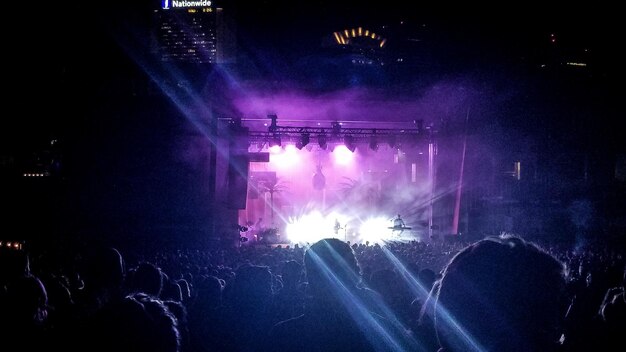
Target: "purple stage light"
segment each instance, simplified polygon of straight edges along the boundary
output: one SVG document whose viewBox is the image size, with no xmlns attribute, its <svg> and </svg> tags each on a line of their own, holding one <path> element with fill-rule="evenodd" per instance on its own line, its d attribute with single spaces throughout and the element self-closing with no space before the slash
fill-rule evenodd
<svg viewBox="0 0 626 352">
<path fill-rule="evenodd" d="M 275 153 L 271 149 L 275 147 L 269 148 L 272 153 L 270 156 L 270 162 L 278 169 L 287 169 L 295 166 L 299 161 L 298 151 L 294 145 L 287 145 L 284 150 L 279 147 L 279 152 Z"/>
<path fill-rule="evenodd" d="M 333 153 L 335 161 L 336 164 L 341 165 L 347 165 L 351 163 L 354 157 L 353 153 L 344 145 L 339 145 L 334 149 Z"/>
</svg>

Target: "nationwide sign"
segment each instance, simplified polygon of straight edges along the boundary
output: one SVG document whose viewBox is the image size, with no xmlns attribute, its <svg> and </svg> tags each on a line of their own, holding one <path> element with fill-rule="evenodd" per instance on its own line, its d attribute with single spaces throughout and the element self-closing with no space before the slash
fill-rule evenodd
<svg viewBox="0 0 626 352">
<path fill-rule="evenodd" d="M 212 1 L 208 0 L 200 0 L 194 1 L 184 0 L 180 1 L 174 0 L 163 0 L 163 9 L 177 8 L 181 8 L 204 7 L 209 7 L 212 5 Z"/>
</svg>

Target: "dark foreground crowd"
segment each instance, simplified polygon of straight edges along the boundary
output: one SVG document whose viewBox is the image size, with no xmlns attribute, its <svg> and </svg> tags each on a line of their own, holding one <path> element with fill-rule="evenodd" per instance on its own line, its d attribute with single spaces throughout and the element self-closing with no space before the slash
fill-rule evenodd
<svg viewBox="0 0 626 352">
<path fill-rule="evenodd" d="M 169 352 L 248 351 L 626 351 L 625 259 L 623 250 L 596 245 L 572 249 L 543 247 L 514 236 L 490 237 L 471 244 L 410 242 L 381 245 L 354 245 L 335 239 L 326 239 L 305 247 L 246 247 L 209 250 L 164 250 L 156 253 L 122 252 L 114 248 L 83 248 L 79 251 L 54 248 L 36 251 L 0 249 L 0 351 L 165 351 Z"/>
</svg>

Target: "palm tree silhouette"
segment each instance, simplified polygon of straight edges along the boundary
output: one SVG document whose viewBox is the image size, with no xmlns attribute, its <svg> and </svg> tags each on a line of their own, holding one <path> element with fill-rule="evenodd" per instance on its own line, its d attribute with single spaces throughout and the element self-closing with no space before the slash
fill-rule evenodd
<svg viewBox="0 0 626 352">
<path fill-rule="evenodd" d="M 286 192 L 288 189 L 287 182 L 277 177 L 276 178 L 272 178 L 261 182 L 259 187 L 261 192 L 270 194 L 271 221 L 271 225 L 274 226 L 274 216 L 275 212 L 274 207 L 274 194 L 277 193 Z"/>
<path fill-rule="evenodd" d="M 339 183 L 341 192 L 345 200 L 350 204 L 367 204 L 372 209 L 376 209 L 381 206 L 381 194 L 377 185 L 373 182 L 366 182 L 360 179 L 354 179 L 343 176 L 344 181 Z"/>
</svg>

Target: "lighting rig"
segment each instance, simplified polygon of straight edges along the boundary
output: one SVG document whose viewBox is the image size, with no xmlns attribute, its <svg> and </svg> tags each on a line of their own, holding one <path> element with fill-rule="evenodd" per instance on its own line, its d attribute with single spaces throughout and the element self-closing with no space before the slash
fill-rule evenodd
<svg viewBox="0 0 626 352">
<path fill-rule="evenodd" d="M 276 115 L 267 115 L 271 121 L 266 130 L 248 130 L 247 135 L 249 143 L 258 145 L 281 146 L 290 143 L 301 149 L 312 143 L 317 144 L 322 150 L 327 149 L 329 144 L 343 144 L 353 152 L 358 145 L 366 146 L 375 151 L 385 142 L 392 148 L 396 148 L 402 145 L 414 145 L 421 141 L 430 142 L 434 132 L 430 126 L 424 127 L 423 120 L 414 120 L 412 128 L 397 128 L 345 127 L 346 123 L 335 121 L 326 126 L 307 127 L 303 126 L 280 126 Z"/>
</svg>

